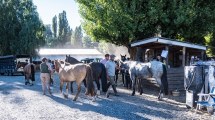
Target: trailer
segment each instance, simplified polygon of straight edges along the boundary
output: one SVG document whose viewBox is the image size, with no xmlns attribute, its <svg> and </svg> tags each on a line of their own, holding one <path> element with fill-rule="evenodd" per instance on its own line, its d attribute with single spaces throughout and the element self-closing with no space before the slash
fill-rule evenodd
<svg viewBox="0 0 215 120">
<path fill-rule="evenodd" d="M 5 56 L 0 56 L 0 74 L 3 75 L 13 75 L 17 73 L 22 73 L 20 74 L 24 75 L 24 67 L 27 63 L 28 65 L 28 62 L 31 62 L 31 58 L 30 55 L 9 55 Z"/>
</svg>

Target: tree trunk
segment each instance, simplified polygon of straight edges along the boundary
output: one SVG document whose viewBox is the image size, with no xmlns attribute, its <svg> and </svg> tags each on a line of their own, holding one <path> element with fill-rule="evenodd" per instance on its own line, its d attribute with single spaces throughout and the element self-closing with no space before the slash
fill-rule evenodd
<svg viewBox="0 0 215 120">
<path fill-rule="evenodd" d="M 129 54 L 130 54 L 130 60 L 136 60 L 136 57 L 135 59 L 136 55 L 136 48 L 134 47 L 127 46 Z"/>
<path fill-rule="evenodd" d="M 144 52 L 143 48 L 139 47 L 136 47 L 137 50 L 136 55 L 136 61 L 144 62 L 143 61 L 143 50 Z"/>
</svg>

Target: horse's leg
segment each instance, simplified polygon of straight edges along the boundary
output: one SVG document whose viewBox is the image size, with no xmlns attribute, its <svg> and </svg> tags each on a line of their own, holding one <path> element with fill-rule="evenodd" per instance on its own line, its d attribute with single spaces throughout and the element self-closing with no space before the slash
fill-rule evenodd
<svg viewBox="0 0 215 120">
<path fill-rule="evenodd" d="M 122 75 L 122 79 L 123 85 L 125 88 L 125 81 L 124 83 L 125 80 L 124 79 L 125 75 L 123 70 L 122 73 L 121 72 Z"/>
<path fill-rule="evenodd" d="M 78 90 L 74 99 L 72 100 L 75 101 L 76 101 L 81 90 L 81 83 L 77 83 L 78 85 Z"/>
<path fill-rule="evenodd" d="M 63 90 L 63 81 L 60 81 L 60 92 L 63 93 L 62 88 Z"/>
<path fill-rule="evenodd" d="M 95 80 L 97 87 L 97 95 L 100 95 L 100 84 L 99 79 L 95 79 Z"/>
<path fill-rule="evenodd" d="M 140 95 L 142 95 L 143 91 L 143 80 L 145 79 L 140 79 Z"/>
<path fill-rule="evenodd" d="M 119 72 L 117 71 L 116 70 L 115 81 L 116 86 L 117 85 L 118 77 Z"/>
<path fill-rule="evenodd" d="M 70 82 L 70 90 L 72 94 L 73 92 L 73 82 Z"/>
<path fill-rule="evenodd" d="M 141 81 L 141 79 L 137 79 L 137 88 L 139 93 L 140 93 Z"/>
<path fill-rule="evenodd" d="M 67 82 L 66 85 L 66 91 L 65 98 L 68 98 L 69 84 L 69 82 Z"/>
<path fill-rule="evenodd" d="M 159 95 L 158 96 L 158 100 L 161 100 L 163 96 L 163 86 L 161 82 L 161 79 L 157 78 L 155 78 L 157 82 L 160 87 Z"/>
<path fill-rule="evenodd" d="M 133 93 L 132 91 L 132 96 L 136 95 L 135 94 L 135 89 L 136 81 L 136 77 L 133 75 L 131 75 L 132 85 Z"/>
</svg>

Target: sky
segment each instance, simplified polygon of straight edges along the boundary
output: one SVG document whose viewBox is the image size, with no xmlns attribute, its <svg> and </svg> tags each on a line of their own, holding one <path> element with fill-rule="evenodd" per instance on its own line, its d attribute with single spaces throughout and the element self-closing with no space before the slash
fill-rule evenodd
<svg viewBox="0 0 215 120">
<path fill-rule="evenodd" d="M 52 24 L 52 19 L 56 14 L 58 18 L 58 14 L 65 10 L 67 15 L 67 19 L 71 28 L 74 30 L 77 25 L 78 27 L 81 23 L 80 22 L 81 19 L 80 16 L 78 12 L 78 4 L 73 0 L 33 0 L 34 5 L 38 6 L 37 7 L 37 10 L 41 19 L 42 20 L 44 24 Z"/>
</svg>

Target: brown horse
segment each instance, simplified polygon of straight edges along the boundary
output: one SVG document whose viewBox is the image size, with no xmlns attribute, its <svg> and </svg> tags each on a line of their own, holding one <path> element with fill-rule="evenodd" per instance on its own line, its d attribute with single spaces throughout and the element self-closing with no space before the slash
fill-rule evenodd
<svg viewBox="0 0 215 120">
<path fill-rule="evenodd" d="M 62 65 L 59 61 L 55 60 L 54 62 L 56 71 L 59 75 L 60 81 L 60 90 L 62 94 L 63 92 L 62 93 L 62 89 L 64 82 L 67 82 L 66 87 L 67 95 L 63 94 L 64 95 L 64 97 L 68 98 L 68 92 L 69 82 L 76 81 L 78 88 L 78 92 L 76 94 L 75 99 L 74 97 L 73 101 L 76 101 L 81 90 L 81 84 L 84 79 L 86 79 L 86 85 L 87 89 L 86 94 L 87 95 L 95 96 L 94 86 L 93 82 L 91 69 L 89 65 L 86 65 L 82 63 L 77 64 L 73 65 L 72 65 L 68 63 L 64 64 L 64 66 L 62 66 Z"/>
<path fill-rule="evenodd" d="M 31 63 L 26 65 L 25 64 L 24 71 L 25 81 L 25 85 L 30 84 L 32 87 L 34 80 L 35 82 L 35 74 L 36 68 L 35 64 Z"/>
</svg>

